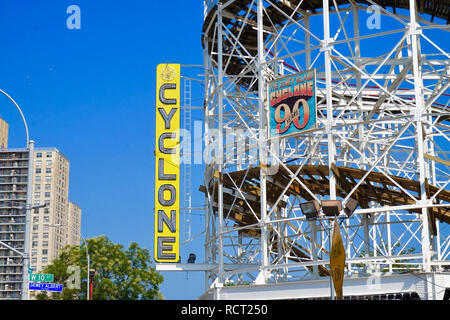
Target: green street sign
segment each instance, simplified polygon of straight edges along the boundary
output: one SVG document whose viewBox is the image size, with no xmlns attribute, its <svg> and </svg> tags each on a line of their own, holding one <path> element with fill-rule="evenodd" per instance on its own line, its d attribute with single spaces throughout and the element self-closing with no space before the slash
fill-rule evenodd
<svg viewBox="0 0 450 320">
<path fill-rule="evenodd" d="M 54 275 L 52 274 L 30 274 L 29 277 L 29 281 L 35 281 L 48 282 L 52 282 L 54 279 Z"/>
</svg>

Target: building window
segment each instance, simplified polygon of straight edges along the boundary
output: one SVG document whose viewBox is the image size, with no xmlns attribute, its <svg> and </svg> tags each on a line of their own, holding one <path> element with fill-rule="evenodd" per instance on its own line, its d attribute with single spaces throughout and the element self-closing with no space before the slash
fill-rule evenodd
<svg viewBox="0 0 450 320">
<path fill-rule="evenodd" d="M 35 184 L 35 190 L 40 190 L 41 185 L 39 184 Z"/>
<path fill-rule="evenodd" d="M 48 214 L 49 212 L 49 208 L 44 208 L 44 214 Z"/>
<path fill-rule="evenodd" d="M 37 258 L 32 258 L 31 261 L 32 265 L 33 264 L 37 263 Z"/>
<path fill-rule="evenodd" d="M 47 160 L 46 163 L 47 166 L 51 166 L 52 164 L 52 160 Z"/>
<path fill-rule="evenodd" d="M 42 244 L 43 247 L 48 247 L 48 241 L 43 241 Z"/>
<path fill-rule="evenodd" d="M 51 168 L 46 168 L 46 173 L 51 173 Z"/>
<path fill-rule="evenodd" d="M 45 190 L 50 190 L 51 189 L 51 185 L 49 184 L 45 184 Z"/>
<path fill-rule="evenodd" d="M 39 216 L 34 216 L 33 219 L 34 224 L 35 223 L 39 222 Z"/>
<path fill-rule="evenodd" d="M 39 205 L 40 204 L 39 200 L 35 200 L 34 203 L 35 205 Z"/>
<path fill-rule="evenodd" d="M 42 153 L 40 152 L 38 153 L 36 153 L 36 158 L 42 158 Z"/>
<path fill-rule="evenodd" d="M 32 255 L 37 255 L 37 249 L 32 249 Z"/>
<path fill-rule="evenodd" d="M 40 227 L 36 224 L 34 225 L 33 226 L 33 231 L 37 231 L 39 228 Z"/>
<path fill-rule="evenodd" d="M 51 152 L 47 152 L 46 156 L 47 158 L 51 158 L 52 157 L 52 153 Z"/>
<path fill-rule="evenodd" d="M 43 249 L 42 252 L 43 255 L 47 255 L 48 253 L 48 249 Z"/>
<path fill-rule="evenodd" d="M 38 245 L 38 241 L 32 241 L 32 247 L 37 247 Z"/>
<path fill-rule="evenodd" d="M 41 160 L 37 160 L 36 162 L 36 166 L 41 166 L 42 165 L 42 161 Z"/>
<path fill-rule="evenodd" d="M 45 181 L 49 182 L 50 180 L 51 182 L 51 176 L 46 176 L 45 179 Z"/>
<path fill-rule="evenodd" d="M 42 173 L 41 172 L 41 168 L 36 168 L 36 169 L 35 173 L 38 174 Z"/>
<path fill-rule="evenodd" d="M 46 239 L 48 238 L 48 233 L 43 233 L 43 238 Z"/>
<path fill-rule="evenodd" d="M 47 258 L 45 257 L 42 258 L 42 263 L 46 263 L 45 264 L 47 263 Z"/>
<path fill-rule="evenodd" d="M 46 198 L 50 197 L 50 192 L 45 192 L 45 197 L 48 197 Z"/>
<path fill-rule="evenodd" d="M 35 178 L 35 182 L 40 182 L 41 180 L 41 176 L 36 176 Z"/>
<path fill-rule="evenodd" d="M 50 205 L 50 200 L 46 200 L 44 201 L 46 205 Z"/>
<path fill-rule="evenodd" d="M 44 216 L 43 219 L 44 222 L 49 222 L 49 216 Z"/>
<path fill-rule="evenodd" d="M 40 192 L 35 192 L 34 197 L 35 195 L 35 199 L 36 198 L 40 197 Z"/>
</svg>

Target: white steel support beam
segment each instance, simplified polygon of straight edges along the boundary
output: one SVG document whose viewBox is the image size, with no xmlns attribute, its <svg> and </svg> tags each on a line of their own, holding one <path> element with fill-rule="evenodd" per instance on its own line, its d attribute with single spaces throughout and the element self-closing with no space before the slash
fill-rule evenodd
<svg viewBox="0 0 450 320">
<path fill-rule="evenodd" d="M 218 270 L 219 264 L 201 263 L 186 264 L 180 263 L 160 263 L 155 265 L 157 271 L 206 271 L 211 271 Z M 257 267 L 256 265 L 244 264 L 240 265 L 234 264 L 224 264 L 224 271 L 226 272 L 235 271 L 239 271 L 239 269 L 243 269 L 251 267 Z"/>
<path fill-rule="evenodd" d="M 427 200 L 426 187 L 426 177 L 424 153 L 424 137 L 422 119 L 422 115 L 424 108 L 424 95 L 422 75 L 419 58 L 420 54 L 420 35 L 416 21 L 416 4 L 415 0 L 410 0 L 410 33 L 412 49 L 413 70 L 414 80 L 414 90 L 416 106 L 414 111 L 416 126 L 417 162 L 419 168 L 420 200 L 424 205 Z M 422 210 L 422 242 L 423 268 L 425 272 L 431 272 L 431 256 L 430 237 L 428 215 L 427 209 L 423 207 Z"/>
<path fill-rule="evenodd" d="M 204 194 L 204 200 L 206 205 L 204 210 L 205 218 L 204 235 L 205 233 L 204 248 L 205 260 L 206 262 L 210 261 L 211 257 L 210 250 L 209 251 L 210 246 L 208 245 L 210 232 L 209 230 L 210 226 L 210 218 L 212 213 L 212 209 L 209 204 L 208 194 Z M 212 88 L 211 82 L 210 67 L 208 59 L 208 53 L 209 47 L 207 41 L 204 41 L 203 55 L 204 63 L 205 80 L 204 97 L 204 102 L 209 100 L 210 91 Z M 205 153 L 209 156 L 209 145 L 208 141 L 209 129 L 209 103 L 204 103 L 204 139 Z M 205 270 L 205 290 L 207 290 L 209 286 L 209 272 Z M 207 11 L 207 5 L 205 0 L 204 5 L 204 16 L 206 19 Z M 204 179 L 205 186 L 208 186 L 206 179 Z M 209 159 L 206 159 L 206 166 L 207 168 Z"/>
<path fill-rule="evenodd" d="M 311 234 L 311 257 L 313 261 L 314 261 L 318 260 L 318 256 L 317 239 L 317 224 L 316 220 L 314 220 L 310 222 Z M 318 279 L 319 275 L 318 270 L 318 266 L 316 265 L 314 266 L 313 267 L 313 277 Z"/>
<path fill-rule="evenodd" d="M 305 44 L 305 70 L 309 70 L 311 66 L 311 37 L 309 32 L 305 32 L 305 40 L 304 38 Z M 309 15 L 305 15 L 304 18 L 305 29 L 306 28 L 308 31 L 310 28 L 310 19 Z"/>
<path fill-rule="evenodd" d="M 332 167 L 335 161 L 335 147 L 332 130 L 333 118 L 332 89 L 331 57 L 332 41 L 330 38 L 330 28 L 329 5 L 329 0 L 323 0 L 323 22 L 324 32 L 323 49 L 325 57 L 325 71 L 326 93 L 326 110 L 327 114 L 326 123 L 326 127 L 328 150 L 329 181 L 330 194 L 329 195 L 331 200 L 336 200 L 336 179 L 333 172 Z"/>
<path fill-rule="evenodd" d="M 34 141 L 30 140 L 28 143 L 28 148 L 29 156 L 28 163 L 27 190 L 26 213 L 25 221 L 24 244 L 23 267 L 23 273 L 21 299 L 24 300 L 28 300 L 28 295 L 29 271 L 30 247 L 31 225 L 32 187 L 33 183 L 34 161 Z"/>
<path fill-rule="evenodd" d="M 268 244 L 269 240 L 268 233 L 268 223 L 266 190 L 266 175 L 264 166 L 267 164 L 266 157 L 266 146 L 265 123 L 265 90 L 264 67 L 265 59 L 263 29 L 263 0 L 258 0 L 257 5 L 257 32 L 258 54 L 257 60 L 258 82 L 258 98 L 259 120 L 259 146 L 260 170 L 260 188 L 261 192 L 260 196 L 261 224 L 261 250 L 262 268 L 269 266 L 269 259 Z M 261 280 L 266 283 L 268 279 L 267 271 L 263 268 Z"/>
<path fill-rule="evenodd" d="M 223 100 L 224 91 L 223 82 L 224 74 L 223 65 L 223 36 L 222 15 L 223 11 L 222 6 L 222 1 L 218 1 L 217 31 L 218 43 L 218 84 L 217 88 L 218 92 L 218 160 L 217 158 L 219 176 L 223 175 L 224 160 L 223 137 L 223 107 L 224 109 Z M 219 285 L 223 284 L 224 261 L 224 247 L 223 238 L 224 224 L 223 215 L 224 211 L 223 204 L 223 184 L 222 179 L 218 179 L 218 233 L 218 249 L 219 253 L 218 280 Z"/>
</svg>

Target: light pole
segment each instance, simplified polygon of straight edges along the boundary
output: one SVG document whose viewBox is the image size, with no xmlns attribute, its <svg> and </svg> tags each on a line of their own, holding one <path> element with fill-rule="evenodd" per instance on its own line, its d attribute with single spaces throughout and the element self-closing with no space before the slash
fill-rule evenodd
<svg viewBox="0 0 450 320">
<path fill-rule="evenodd" d="M 67 227 L 71 228 L 77 232 L 79 234 L 83 241 L 86 249 L 87 265 L 87 296 L 86 300 L 90 300 L 89 288 L 89 284 L 90 264 L 90 258 L 88 250 L 88 246 L 86 241 L 84 237 L 82 236 L 81 232 L 72 226 L 68 225 L 58 224 L 50 224 L 47 226 L 52 227 Z"/>
<path fill-rule="evenodd" d="M 4 94 L 15 106 L 19 112 L 22 118 L 25 127 L 26 135 L 26 145 L 29 152 L 28 161 L 28 173 L 27 188 L 26 211 L 25 221 L 24 240 L 24 251 L 22 255 L 23 257 L 23 276 L 22 283 L 21 300 L 28 300 L 28 289 L 29 267 L 29 251 L 30 243 L 31 215 L 31 201 L 33 177 L 33 165 L 34 145 L 34 141 L 29 139 L 29 132 L 26 120 L 22 111 L 19 106 L 13 98 L 0 88 L 0 92 Z"/>
</svg>

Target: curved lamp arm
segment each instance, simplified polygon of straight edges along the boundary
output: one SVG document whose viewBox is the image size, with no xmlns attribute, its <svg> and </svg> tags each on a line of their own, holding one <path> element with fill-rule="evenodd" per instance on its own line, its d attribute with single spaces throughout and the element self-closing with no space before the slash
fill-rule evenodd
<svg viewBox="0 0 450 320">
<path fill-rule="evenodd" d="M 27 148 L 29 145 L 29 133 L 27 123 L 25 118 L 22 112 L 22 111 L 19 106 L 12 97 L 7 94 L 6 92 L 1 89 L 0 88 L 0 92 L 7 96 L 13 103 L 15 105 L 21 116 L 25 126 L 26 134 Z"/>
</svg>

